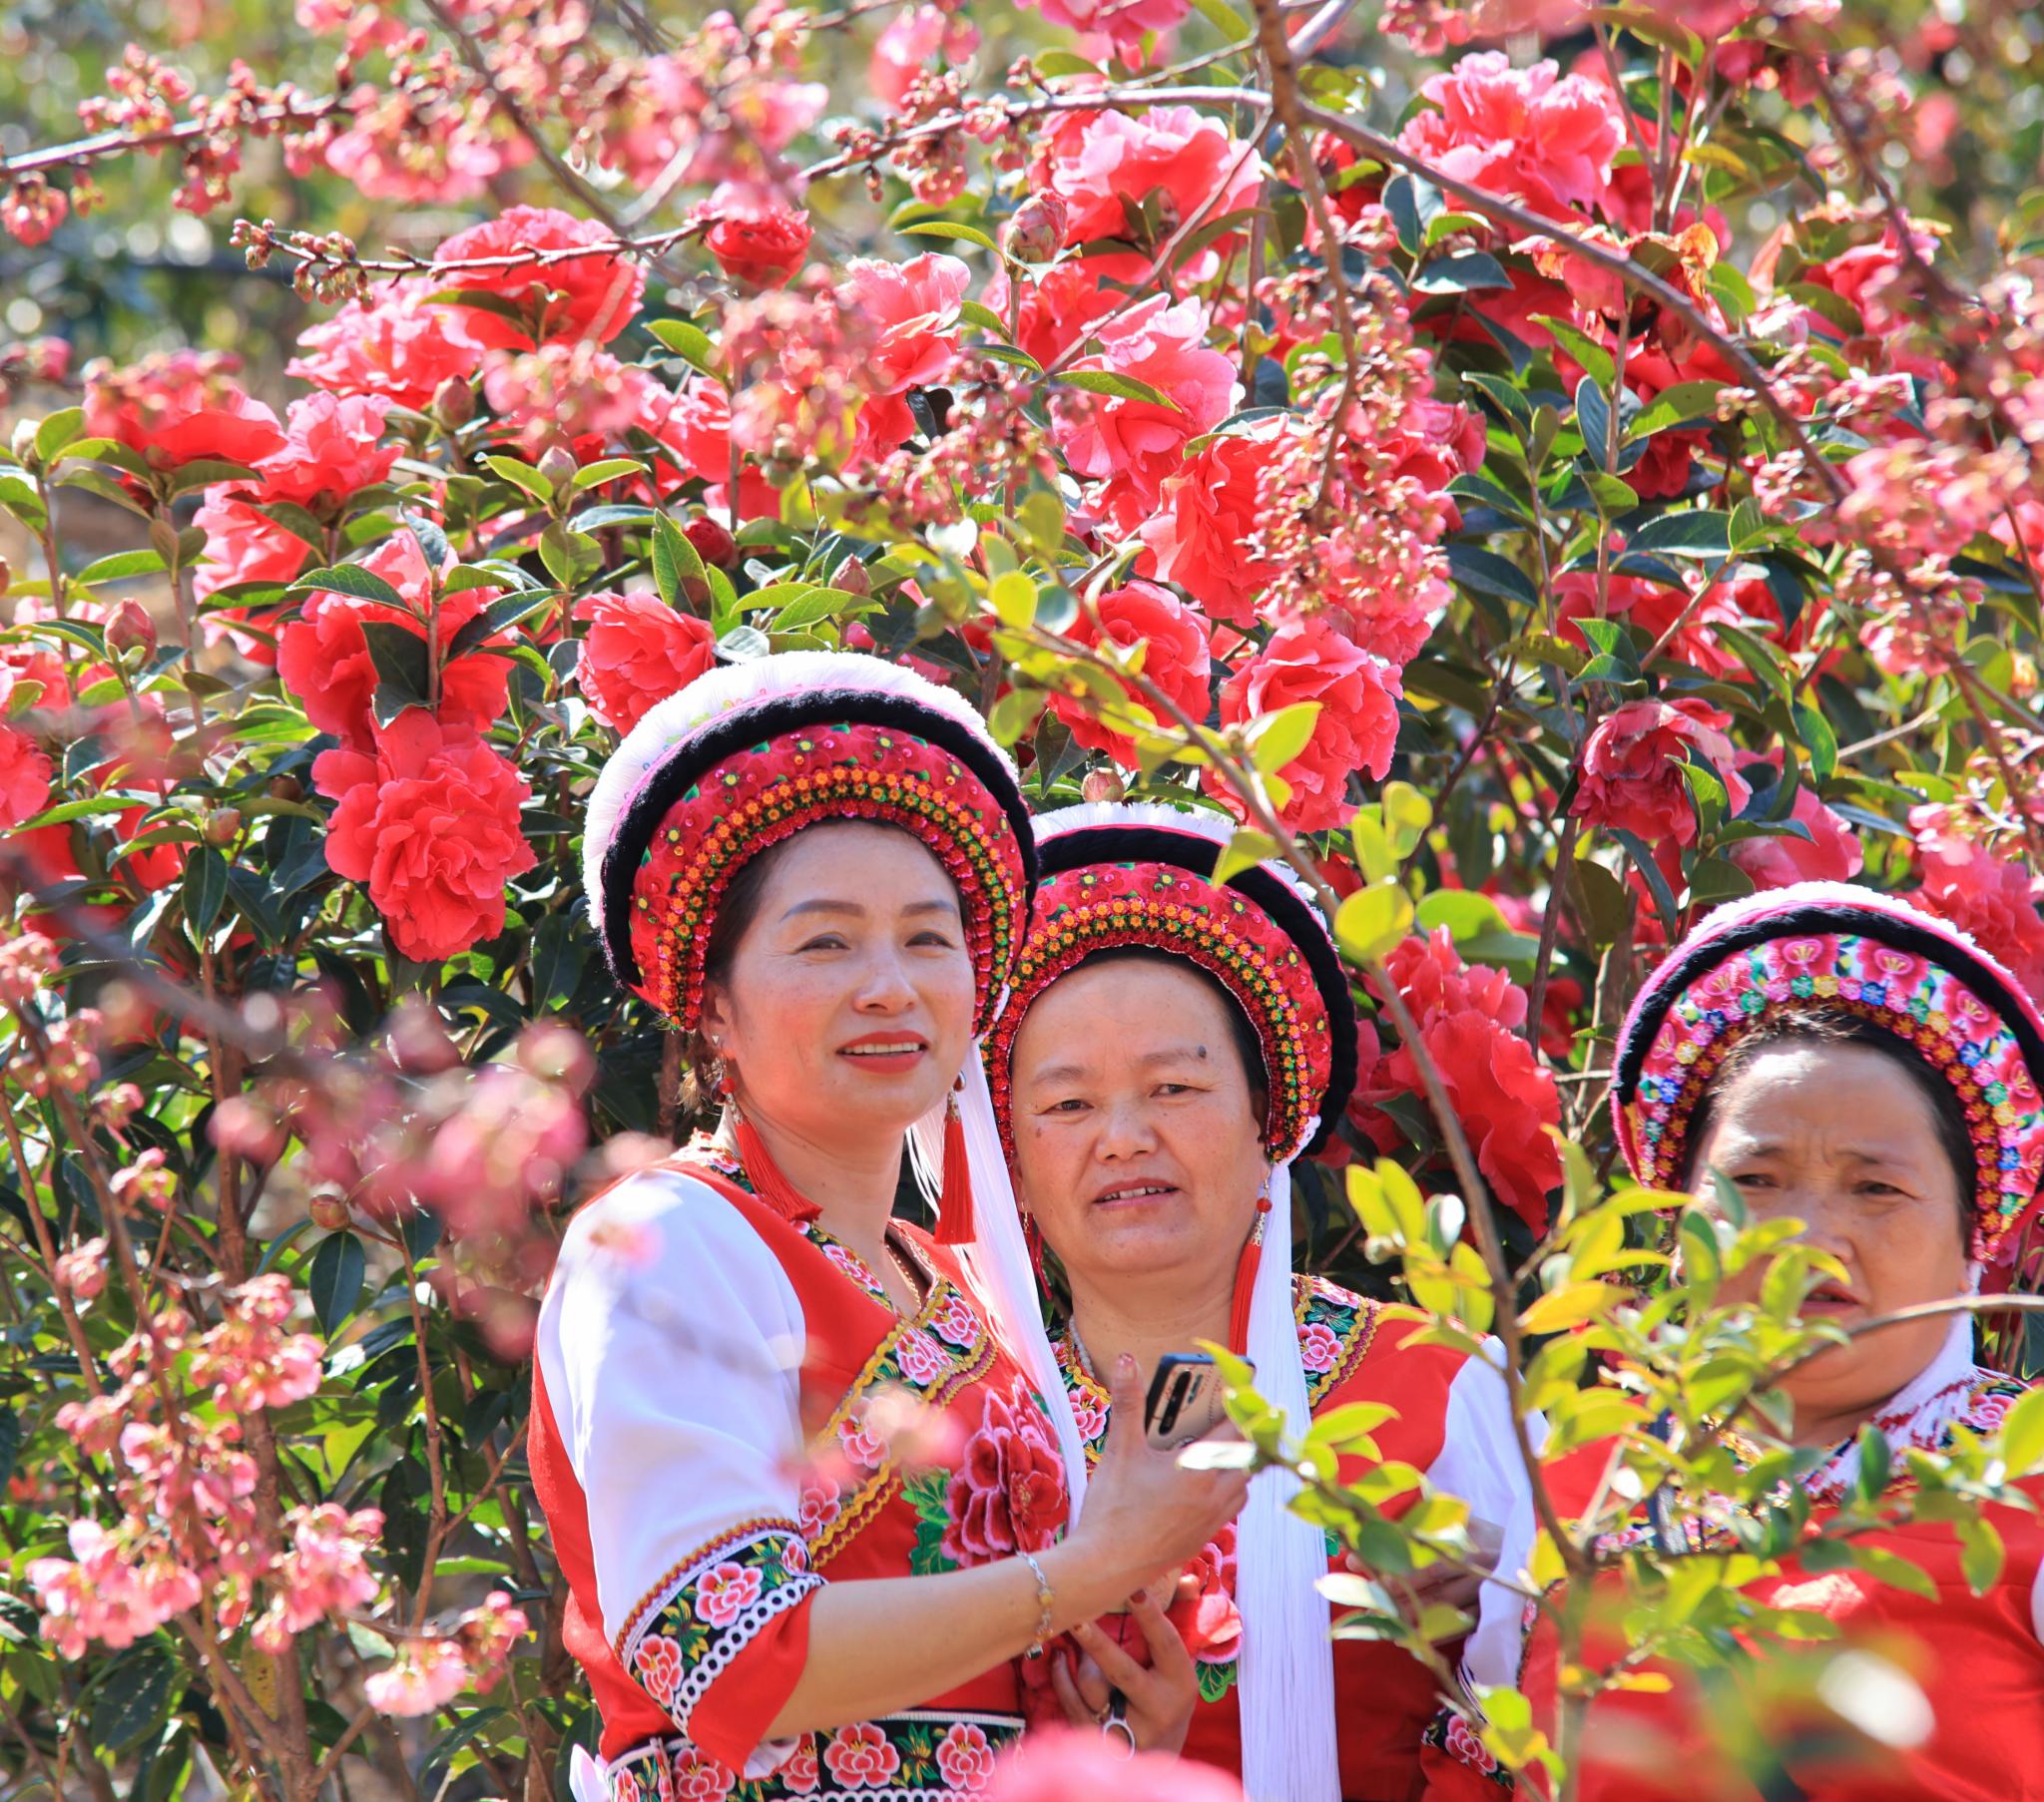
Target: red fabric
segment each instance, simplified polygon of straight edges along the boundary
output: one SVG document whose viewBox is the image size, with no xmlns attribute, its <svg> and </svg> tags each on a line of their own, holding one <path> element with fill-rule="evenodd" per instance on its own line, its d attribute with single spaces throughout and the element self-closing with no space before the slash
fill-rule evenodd
<svg viewBox="0 0 2044 1802">
<path fill-rule="evenodd" d="M 1930 1701 L 1936 1725 L 1924 1745 L 1873 1766 L 1798 1754 L 1786 1761 L 1788 1778 L 1805 1802 L 2004 1802 L 2037 1794 L 2044 1765 L 2044 1650 L 2032 1627 L 2029 1595 L 2044 1555 L 2044 1521 L 2008 1508 L 1986 1511 L 2004 1540 L 2008 1558 L 1999 1581 L 1984 1596 L 1973 1596 L 1961 1573 L 1957 1541 L 1947 1527 L 1924 1522 L 1856 1540 L 1905 1557 L 1929 1575 L 1939 1590 L 1933 1601 L 1852 1571 L 1810 1575 L 1793 1559 L 1746 1589 L 1758 1601 L 1820 1611 L 1838 1623 L 1840 1644 L 1864 1644 L 1910 1671 Z M 1674 1687 L 1666 1694 L 1615 1693 L 1598 1698 L 1589 1716 L 1578 1802 L 1760 1802 L 1760 1791 L 1718 1754 L 1696 1720 L 1698 1690 L 1689 1672 L 1673 1669 Z M 1520 1676 L 1539 1724 L 1554 1730 L 1556 1644 L 1552 1630 L 1542 1622 L 1529 1638 Z M 1553 1466 L 1551 1481 L 1565 1518 L 1585 1505 L 1608 1456 L 1608 1447 L 1592 1447 Z M 1774 1744 L 1804 1723 L 1781 1709 L 1769 1720 L 1763 1661 L 1754 1687 Z M 1426 1793 L 1441 1802 L 1484 1793 L 1442 1781 Z M 1625 1757 L 1629 1742 L 1652 1745 L 1648 1768 Z M 1818 1529 L 1833 1511 L 1819 1507 L 1810 1524 Z M 2024 1487 L 2044 1499 L 2044 1481 Z"/>
</svg>

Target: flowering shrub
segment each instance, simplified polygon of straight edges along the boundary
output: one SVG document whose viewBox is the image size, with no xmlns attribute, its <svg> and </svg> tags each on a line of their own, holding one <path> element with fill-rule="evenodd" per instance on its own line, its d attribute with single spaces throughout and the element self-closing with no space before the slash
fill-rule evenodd
<svg viewBox="0 0 2044 1802">
<path fill-rule="evenodd" d="M 1291 855 L 1337 915 L 1364 1014 L 1350 1117 L 1297 1186 L 1309 1256 L 1350 1282 L 1382 1283 L 1357 1246 L 1414 1247 L 1332 1205 L 1327 1170 L 1384 1154 L 1453 1206 L 1413 1282 L 1432 1306 L 1469 1288 L 1486 1222 L 1526 1270 L 1601 1153 L 1612 1031 L 1642 974 L 1714 902 L 1814 874 L 1910 890 L 2044 992 L 2036 733 L 2044 315 L 2034 212 L 2009 204 L 1997 243 L 1946 242 L 1964 148 L 2017 80 L 2021 11 L 1731 3 L 1579 12 L 1561 0 L 1389 0 L 1380 14 L 1168 0 L 750 9 L 644 38 L 567 0 L 298 0 L 305 68 L 251 70 L 193 9 L 177 57 L 133 47 L 44 149 L 0 138 L 5 254 L 77 281 L 101 212 L 227 218 L 283 349 L 181 308 L 173 350 L 86 321 L 0 344 L 0 1101 L 10 1301 L 0 1436 L 11 1562 L 0 1581 L 0 1761 L 63 1792 L 178 1795 L 207 1761 L 246 1793 L 314 1802 L 360 1762 L 405 1793 L 469 1774 L 491 1794 L 557 1795 L 593 1721 L 560 1637 L 561 1590 L 521 1458 L 531 1315 L 567 1208 L 663 1149 L 678 1126 L 678 1046 L 607 983 L 579 899 L 578 813 L 600 761 L 649 707 L 716 662 L 841 646 L 908 661 L 982 704 L 1040 801 L 1166 794 L 1230 811 L 1244 856 Z M 1027 1537 L 1008 1502 L 1043 1447 L 1001 1445 L 975 1481 L 975 1557 Z M 1093 1781 L 1055 1747 L 1009 1794 Z M 877 1779 L 876 1751 L 848 1739 L 827 1754 Z M 978 1782 L 984 1745 L 944 1754 Z"/>
</svg>

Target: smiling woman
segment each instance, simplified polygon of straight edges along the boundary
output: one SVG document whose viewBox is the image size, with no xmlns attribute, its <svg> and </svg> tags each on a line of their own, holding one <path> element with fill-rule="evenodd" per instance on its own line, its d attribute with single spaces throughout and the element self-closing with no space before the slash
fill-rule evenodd
<svg viewBox="0 0 2044 1802">
<path fill-rule="evenodd" d="M 708 1054 L 722 1111 L 716 1130 L 588 1203 L 570 1224 L 539 1323 L 530 1459 L 571 1593 L 564 1640 L 587 1669 L 603 1715 L 602 1758 L 577 1767 L 580 1802 L 714 1795 L 752 1802 L 794 1796 L 938 1801 L 982 1787 L 994 1754 L 1023 1730 L 1023 1655 L 1189 1559 L 1243 1500 L 1241 1475 L 1184 1471 L 1132 1435 L 1102 1464 L 1086 1523 L 1059 1540 L 1085 1467 L 1035 1302 L 974 1040 L 1012 966 L 1035 866 L 1014 770 L 964 703 L 909 673 L 862 657 L 810 654 L 713 672 L 646 714 L 604 770 L 589 807 L 587 885 L 613 972 Z M 891 1218 L 909 1133 L 921 1126 L 942 1146 L 936 1238 Z"/>
</svg>

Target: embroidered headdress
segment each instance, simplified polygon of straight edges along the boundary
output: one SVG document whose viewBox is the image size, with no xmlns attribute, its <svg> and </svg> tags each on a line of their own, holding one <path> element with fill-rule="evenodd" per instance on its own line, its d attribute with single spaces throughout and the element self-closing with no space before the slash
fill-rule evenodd
<svg viewBox="0 0 2044 1802">
<path fill-rule="evenodd" d="M 1292 1299 L 1290 1160 L 1321 1143 L 1339 1118 L 1355 1079 L 1356 1020 L 1349 985 L 1323 916 L 1289 866 L 1267 861 L 1216 884 L 1214 871 L 1237 826 L 1227 816 L 1162 804 L 1079 805 L 1036 820 L 1043 875 L 1009 1000 L 988 1040 L 988 1060 L 1001 1128 L 1013 1153 L 1011 1064 L 1016 1036 L 1030 1007 L 1057 981 L 1103 950 L 1142 949 L 1183 958 L 1221 983 L 1246 1015 L 1262 1048 L 1268 1096 L 1264 1143 L 1273 1168 L 1257 1224 L 1239 1264 L 1230 1343 L 1257 1367 L 1259 1392 L 1301 1434 L 1311 1416 Z M 1333 1802 L 1340 1796 L 1331 1652 L 1324 1600 L 1314 1585 L 1326 1569 L 1322 1534 L 1288 1509 L 1296 1483 L 1269 1472 L 1253 1487 L 1238 1529 L 1238 1603 L 1244 1618 L 1240 1688 L 1245 1783 L 1250 1796 Z"/>
<path fill-rule="evenodd" d="M 2044 1165 L 2044 1018 L 2018 981 L 1965 933 L 1897 898 L 1845 884 L 1811 882 L 1763 893 L 1718 909 L 1672 953 L 1638 996 L 1620 1038 L 1612 1096 L 1615 1127 L 1630 1168 L 1641 1183 L 1668 1188 L 1680 1181 L 1697 1105 L 1734 1047 L 1764 1021 L 1791 1012 L 1848 1015 L 1895 1035 L 1950 1087 L 1966 1119 L 1976 1158 L 1974 1253 L 1989 1263 L 2035 1205 Z"/>
<path fill-rule="evenodd" d="M 1021 936 L 1034 870 L 1029 824 L 1014 767 L 966 701 L 909 670 L 853 653 L 789 653 L 712 671 L 649 710 L 604 767 L 589 803 L 584 850 L 585 885 L 597 931 L 615 976 L 686 1030 L 695 1028 L 701 1007 L 704 957 L 720 898 L 744 863 L 807 825 L 828 819 L 868 820 L 900 826 L 927 845 L 959 888 L 975 972 L 982 1030 L 996 1005 Z"/>
<path fill-rule="evenodd" d="M 1000 1004 L 1022 936 L 1035 876 L 1034 838 L 1014 766 L 963 698 L 907 669 L 864 655 L 802 651 L 715 669 L 649 710 L 602 769 L 587 808 L 583 872 L 593 920 L 614 976 L 686 1032 L 700 1024 L 705 960 L 720 903 L 734 875 L 751 859 L 808 826 L 831 821 L 867 821 L 901 827 L 926 845 L 958 887 L 975 978 L 976 1031 L 984 1031 Z M 1085 1477 L 1079 1439 L 1043 1328 L 1028 1257 L 976 1041 L 952 1102 L 910 1134 L 916 1177 L 939 1212 L 939 1238 L 963 1245 L 965 1269 L 1051 1407 L 1075 1496 Z M 755 1183 L 782 1185 L 746 1122 L 739 1121 L 740 1147 Z"/>
</svg>

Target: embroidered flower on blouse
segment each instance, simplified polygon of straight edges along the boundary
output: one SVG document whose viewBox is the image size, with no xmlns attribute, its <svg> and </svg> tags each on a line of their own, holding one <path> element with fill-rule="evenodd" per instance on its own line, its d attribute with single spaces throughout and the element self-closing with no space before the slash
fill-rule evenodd
<svg viewBox="0 0 2044 1802">
<path fill-rule="evenodd" d="M 805 1743 L 772 1774 L 786 1793 L 794 1795 L 808 1795 L 816 1790 L 820 1781 L 820 1770 L 813 1743 Z"/>
<path fill-rule="evenodd" d="M 672 1703 L 684 1676 L 685 1658 L 681 1644 L 666 1635 L 650 1635 L 641 1643 L 634 1660 L 636 1673 L 651 1697 L 665 1708 Z"/>
<path fill-rule="evenodd" d="M 971 1306 L 956 1291 L 950 1291 L 931 1313 L 927 1323 L 930 1331 L 946 1343 L 962 1351 L 970 1351 L 977 1347 L 982 1334 L 982 1326 Z"/>
<path fill-rule="evenodd" d="M 839 1485 L 828 1476 L 812 1472 L 804 1481 L 800 1497 L 799 1522 L 804 1538 L 813 1538 L 827 1530 L 837 1519 L 841 1511 Z"/>
<path fill-rule="evenodd" d="M 871 1723 L 859 1723 L 837 1728 L 821 1756 L 834 1781 L 843 1789 L 882 1787 L 894 1776 L 900 1765 L 899 1754 L 879 1726 Z"/>
<path fill-rule="evenodd" d="M 1008 1399 L 987 1393 L 981 1425 L 973 1434 L 947 1487 L 946 1506 L 950 1519 L 941 1549 L 958 1567 L 967 1568 L 1046 1546 L 1066 1515 L 1065 1474 L 1050 1428 L 1024 1385 L 1018 1383 Z"/>
<path fill-rule="evenodd" d="M 931 1334 L 919 1328 L 907 1328 L 897 1339 L 895 1351 L 898 1365 L 904 1379 L 917 1387 L 927 1387 L 938 1381 L 951 1367 L 950 1357 Z"/>
<path fill-rule="evenodd" d="M 1314 1321 L 1301 1326 L 1298 1334 L 1302 1368 L 1309 1374 L 1322 1374 L 1331 1369 L 1340 1355 L 1341 1343 L 1339 1336 L 1322 1322 Z"/>
<path fill-rule="evenodd" d="M 737 1785 L 736 1775 L 730 1768 L 698 1748 L 691 1746 L 679 1751 L 674 1762 L 675 1794 L 678 1802 L 723 1802 Z"/>
<path fill-rule="evenodd" d="M 725 1563 L 714 1568 L 700 1578 L 697 1588 L 696 1613 L 705 1623 L 715 1628 L 727 1627 L 734 1623 L 746 1609 L 759 1599 L 763 1589 L 763 1579 L 759 1571 L 736 1563 Z"/>
<path fill-rule="evenodd" d="M 972 1793 L 982 1790 L 991 1780 L 995 1762 L 995 1753 L 984 1731 L 975 1724 L 954 1721 L 936 1746 L 934 1756 L 944 1783 L 951 1790 Z"/>
</svg>

